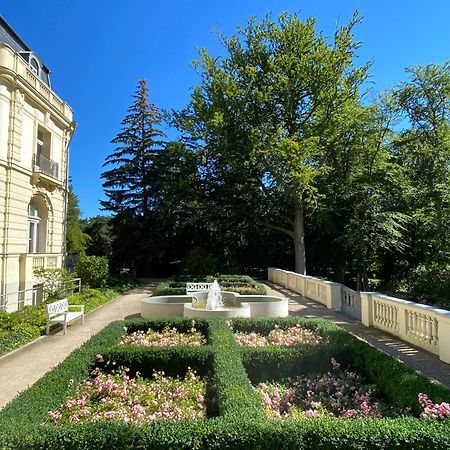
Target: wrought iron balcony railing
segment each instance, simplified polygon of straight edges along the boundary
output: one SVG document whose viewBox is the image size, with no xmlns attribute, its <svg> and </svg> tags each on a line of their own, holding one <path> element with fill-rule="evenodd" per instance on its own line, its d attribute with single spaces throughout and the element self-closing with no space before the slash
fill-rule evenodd
<svg viewBox="0 0 450 450">
<path fill-rule="evenodd" d="M 52 177 L 58 180 L 59 167 L 58 163 L 50 159 L 39 153 L 34 155 L 34 165 L 35 171 L 43 173 Z"/>
</svg>

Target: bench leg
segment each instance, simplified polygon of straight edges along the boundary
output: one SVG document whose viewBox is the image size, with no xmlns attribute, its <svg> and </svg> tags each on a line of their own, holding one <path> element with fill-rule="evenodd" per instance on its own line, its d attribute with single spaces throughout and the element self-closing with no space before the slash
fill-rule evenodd
<svg viewBox="0 0 450 450">
<path fill-rule="evenodd" d="M 46 335 L 49 335 L 50 324 L 47 320 L 46 329 Z"/>
<path fill-rule="evenodd" d="M 64 322 L 63 329 L 63 334 L 66 335 L 67 333 L 67 322 Z"/>
</svg>

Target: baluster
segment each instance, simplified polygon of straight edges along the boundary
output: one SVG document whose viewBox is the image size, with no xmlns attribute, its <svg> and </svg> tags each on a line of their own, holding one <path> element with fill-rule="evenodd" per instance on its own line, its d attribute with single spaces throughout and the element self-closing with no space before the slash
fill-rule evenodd
<svg viewBox="0 0 450 450">
<path fill-rule="evenodd" d="M 413 330 L 413 313 L 412 311 L 408 311 L 408 321 L 407 319 L 408 327 L 408 331 L 407 329 L 408 334 L 412 334 Z"/>
<path fill-rule="evenodd" d="M 419 314 L 419 327 L 418 331 L 419 333 L 419 337 L 418 335 L 419 340 L 425 340 L 424 329 L 425 323 L 424 325 L 425 320 L 425 316 L 423 314 Z"/>
<path fill-rule="evenodd" d="M 418 316 L 416 312 L 413 312 L 413 332 L 414 337 L 417 337 L 418 319 Z"/>
<path fill-rule="evenodd" d="M 435 346 L 438 342 L 438 320 L 435 318 L 433 318 L 432 321 L 432 342 Z"/>
<path fill-rule="evenodd" d="M 432 340 L 432 318 L 430 317 L 426 317 L 426 341 L 431 344 Z"/>
</svg>

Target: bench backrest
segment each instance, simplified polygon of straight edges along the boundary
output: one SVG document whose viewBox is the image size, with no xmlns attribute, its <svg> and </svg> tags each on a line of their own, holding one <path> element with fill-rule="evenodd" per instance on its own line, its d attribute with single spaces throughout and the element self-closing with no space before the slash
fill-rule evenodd
<svg viewBox="0 0 450 450">
<path fill-rule="evenodd" d="M 194 292 L 205 291 L 209 290 L 209 289 L 212 284 L 213 283 L 200 282 L 198 283 L 186 283 L 186 293 Z"/>
<path fill-rule="evenodd" d="M 47 304 L 47 313 L 48 315 L 52 315 L 65 312 L 68 311 L 68 301 L 67 299 L 63 299 L 58 301 Z"/>
</svg>

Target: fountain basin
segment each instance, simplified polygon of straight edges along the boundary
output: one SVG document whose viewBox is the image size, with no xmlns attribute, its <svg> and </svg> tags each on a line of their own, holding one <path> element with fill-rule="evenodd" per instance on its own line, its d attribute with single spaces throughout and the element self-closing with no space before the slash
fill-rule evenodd
<svg viewBox="0 0 450 450">
<path fill-rule="evenodd" d="M 198 292 L 190 295 L 168 296 L 148 297 L 141 302 L 141 316 L 147 318 L 182 317 L 214 317 L 213 311 L 192 307 L 192 299 L 193 295 L 201 300 L 205 300 L 208 292 Z M 230 311 L 236 310 L 238 306 L 244 303 L 248 304 L 250 309 L 250 316 L 225 315 L 224 311 L 219 311 L 222 317 L 287 317 L 289 313 L 288 308 L 288 299 L 282 297 L 255 295 L 250 295 L 242 296 L 236 293 L 230 292 L 223 292 L 226 305 Z M 186 303 L 189 307 L 188 316 L 185 315 L 185 307 Z M 206 311 L 202 316 L 200 311 Z M 228 313 L 233 315 L 233 312 Z"/>
<path fill-rule="evenodd" d="M 251 317 L 287 317 L 289 314 L 289 302 L 287 298 L 273 296 L 253 295 L 247 295 L 243 296 L 240 296 L 241 301 L 249 304 L 251 309 Z"/>
<path fill-rule="evenodd" d="M 178 296 L 161 296 L 145 298 L 141 303 L 141 317 L 150 318 L 161 318 L 174 316 L 183 317 L 184 309 L 184 304 L 192 302 L 192 295 L 180 295 Z"/>
<path fill-rule="evenodd" d="M 245 318 L 251 318 L 251 309 L 250 304 L 246 303 L 241 303 L 240 306 L 232 307 L 226 307 L 219 309 L 214 310 L 202 309 L 193 307 L 191 303 L 185 303 L 184 306 L 183 316 L 189 318 L 211 318 L 215 317 L 228 318 L 234 318 L 238 317 Z"/>
</svg>

